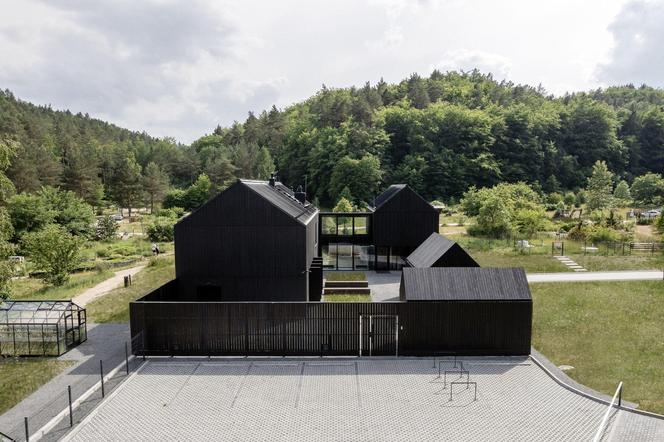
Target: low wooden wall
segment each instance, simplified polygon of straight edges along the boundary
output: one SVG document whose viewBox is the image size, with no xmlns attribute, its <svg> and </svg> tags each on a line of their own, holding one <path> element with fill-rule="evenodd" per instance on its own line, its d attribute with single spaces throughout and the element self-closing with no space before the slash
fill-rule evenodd
<svg viewBox="0 0 664 442">
<path fill-rule="evenodd" d="M 168 301 L 177 286 L 173 281 L 138 301 L 129 303 L 133 354 L 163 355 L 359 355 L 361 345 L 364 355 L 390 355 L 432 355 L 446 353 L 464 355 L 526 355 L 530 353 L 532 313 L 532 301 L 464 301 L 442 302 L 336 303 L 306 302 L 194 302 Z"/>
</svg>

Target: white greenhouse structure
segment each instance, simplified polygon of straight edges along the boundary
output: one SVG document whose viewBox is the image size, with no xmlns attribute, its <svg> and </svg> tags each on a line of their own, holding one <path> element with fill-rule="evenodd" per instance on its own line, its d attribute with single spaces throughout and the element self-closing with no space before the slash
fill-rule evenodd
<svg viewBox="0 0 664 442">
<path fill-rule="evenodd" d="M 87 339 L 86 310 L 71 301 L 20 301 L 6 300 L 0 302 L 0 354 L 4 356 L 59 356 Z"/>
</svg>

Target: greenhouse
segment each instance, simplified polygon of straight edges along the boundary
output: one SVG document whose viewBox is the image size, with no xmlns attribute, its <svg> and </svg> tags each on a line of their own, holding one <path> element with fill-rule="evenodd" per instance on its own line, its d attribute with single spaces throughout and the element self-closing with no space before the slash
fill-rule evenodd
<svg viewBox="0 0 664 442">
<path fill-rule="evenodd" d="M 0 354 L 4 356 L 59 356 L 87 339 L 86 316 L 86 310 L 71 301 L 17 301 L 7 300 L 0 302 Z"/>
</svg>

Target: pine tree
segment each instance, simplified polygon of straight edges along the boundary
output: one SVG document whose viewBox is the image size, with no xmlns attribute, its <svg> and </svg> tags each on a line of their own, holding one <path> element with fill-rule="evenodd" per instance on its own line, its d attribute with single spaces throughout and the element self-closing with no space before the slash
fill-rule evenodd
<svg viewBox="0 0 664 442">
<path fill-rule="evenodd" d="M 592 174 L 588 179 L 586 191 L 587 199 L 587 205 L 590 210 L 599 210 L 612 207 L 614 202 L 613 203 L 612 185 L 613 173 L 608 169 L 607 164 L 603 161 L 597 161 L 593 167 Z"/>
<path fill-rule="evenodd" d="M 150 213 L 153 213 L 155 202 L 160 203 L 163 199 L 169 185 L 169 179 L 167 174 L 161 170 L 161 169 L 155 162 L 149 162 L 145 169 L 143 179 L 143 186 L 146 194 L 149 200 L 150 208 Z"/>
<path fill-rule="evenodd" d="M 141 167 L 136 161 L 133 153 L 125 153 L 126 157 L 122 158 L 122 153 L 119 153 L 120 158 L 117 159 L 114 165 L 113 175 L 111 179 L 111 195 L 113 200 L 119 207 L 121 211 L 124 207 L 128 208 L 130 218 L 132 211 L 132 207 L 141 201 L 142 191 L 142 186 Z"/>
</svg>

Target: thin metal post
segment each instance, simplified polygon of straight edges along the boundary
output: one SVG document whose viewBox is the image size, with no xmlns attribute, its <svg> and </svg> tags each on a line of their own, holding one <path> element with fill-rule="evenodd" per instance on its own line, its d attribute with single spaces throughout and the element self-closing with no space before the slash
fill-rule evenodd
<svg viewBox="0 0 664 442">
<path fill-rule="evenodd" d="M 69 411 L 69 415 L 70 427 L 73 427 L 73 413 L 72 402 L 71 387 L 72 386 L 68 385 L 68 395 Z"/>
<path fill-rule="evenodd" d="M 105 397 L 104 380 L 103 366 L 103 362 L 100 358 L 100 372 L 101 384 L 101 388 L 102 398 L 104 398 Z"/>
<path fill-rule="evenodd" d="M 25 434 L 26 442 L 29 442 L 29 430 L 28 417 L 24 417 Z"/>
<path fill-rule="evenodd" d="M 621 405 L 622 391 L 623 388 L 621 384 L 619 391 L 618 403 L 618 407 L 622 406 Z"/>
<path fill-rule="evenodd" d="M 126 370 L 126 374 L 129 375 L 128 355 L 128 345 L 126 341 L 125 343 L 125 360 Z"/>
</svg>

